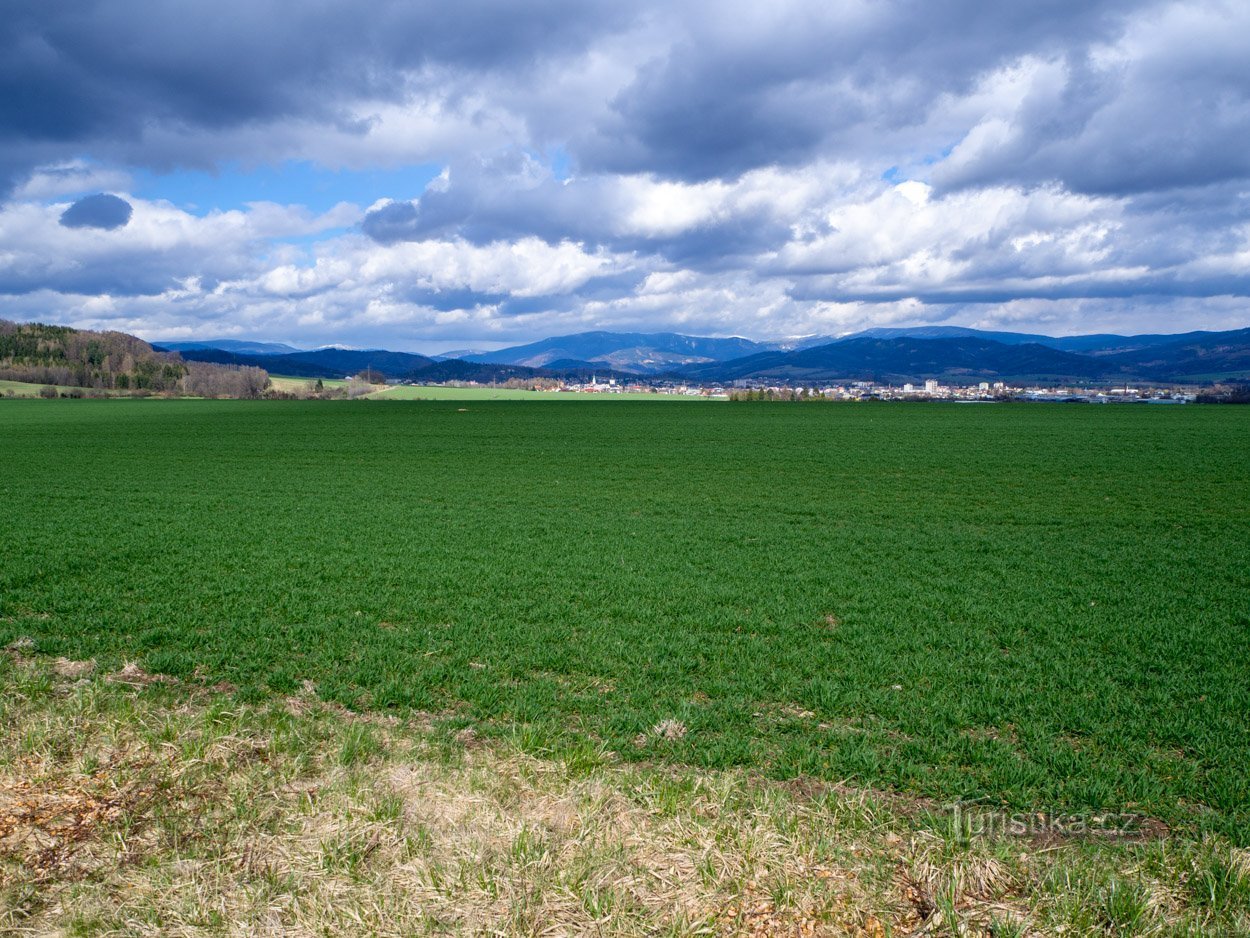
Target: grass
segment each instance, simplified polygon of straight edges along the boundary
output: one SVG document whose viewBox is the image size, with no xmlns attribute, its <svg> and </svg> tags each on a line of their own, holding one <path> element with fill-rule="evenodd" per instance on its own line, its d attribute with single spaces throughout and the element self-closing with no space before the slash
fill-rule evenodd
<svg viewBox="0 0 1250 938">
<path fill-rule="evenodd" d="M 38 396 L 38 393 L 42 385 L 8 380 L 0 380 L 0 396 L 10 392 L 15 396 L 30 397 Z"/>
<path fill-rule="evenodd" d="M 42 389 L 48 385 L 43 384 L 6 380 L 0 380 L 0 398 L 8 396 L 30 398 L 39 397 Z M 119 393 L 111 390 L 95 390 L 69 386 L 54 385 L 58 392 L 65 394 L 74 393 L 85 394 L 90 393 L 111 396 Z"/>
<path fill-rule="evenodd" d="M 270 375 L 271 386 L 276 390 L 287 392 L 304 392 L 316 385 L 318 378 L 280 376 Z M 346 387 L 349 382 L 345 379 L 338 379 L 326 378 L 321 380 L 323 387 L 328 388 Z"/>
<path fill-rule="evenodd" d="M 375 399 L 391 400 L 508 401 L 610 401 L 633 400 L 658 401 L 701 401 L 714 399 L 666 393 L 623 392 L 618 394 L 592 394 L 489 387 L 460 387 L 397 385 L 370 395 Z"/>
<path fill-rule="evenodd" d="M 485 934 L 958 936 L 1239 934 L 1250 928 L 1250 863 L 1221 837 L 1133 842 L 952 837 L 950 827 L 904 800 L 831 786 L 790 786 L 744 772 L 622 763 L 601 747 L 581 761 L 534 757 L 511 735 L 488 742 L 459 730 L 455 714 L 358 715 L 301 691 L 250 705 L 199 682 L 157 682 L 136 666 L 108 674 L 88 661 L 50 660 L 27 647 L 0 656 L 0 710 L 8 730 L 0 739 L 0 931 L 14 935 L 253 934 Z"/>
<path fill-rule="evenodd" d="M 108 670 L 137 659 L 148 671 L 236 684 L 240 700 L 258 702 L 311 686 L 320 700 L 370 712 L 446 711 L 482 739 L 510 739 L 536 759 L 590 760 L 600 749 L 624 760 L 839 782 L 946 802 L 975 799 L 999 812 L 1048 811 L 1093 826 L 1152 817 L 1188 838 L 1217 833 L 1240 847 L 1250 843 L 1246 707 L 1250 692 L 1250 411 L 1237 408 L 1111 408 L 816 405 L 580 404 L 548 409 L 519 402 L 9 402 L 0 403 L 0 496 L 7 532 L 0 544 L 0 645 L 27 636 L 49 656 L 96 660 Z M 373 758 L 365 737 L 338 750 L 344 771 Z"/>
</svg>

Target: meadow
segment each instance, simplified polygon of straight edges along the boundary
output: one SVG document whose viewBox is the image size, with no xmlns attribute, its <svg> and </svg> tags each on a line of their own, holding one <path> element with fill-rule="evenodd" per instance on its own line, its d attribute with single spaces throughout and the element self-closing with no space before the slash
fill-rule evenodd
<svg viewBox="0 0 1250 938">
<path fill-rule="evenodd" d="M 314 378 L 270 375 L 270 385 L 274 390 L 291 393 L 301 393 L 310 391 L 316 384 L 318 379 Z M 340 379 L 326 378 L 321 380 L 323 388 L 345 388 L 350 382 L 346 379 Z"/>
<path fill-rule="evenodd" d="M 446 400 L 479 401 L 495 400 L 530 401 L 610 401 L 633 400 L 660 401 L 706 401 L 708 398 L 658 392 L 624 392 L 617 394 L 592 394 L 530 390 L 521 388 L 487 387 L 466 387 L 423 385 L 397 385 L 390 386 L 371 395 L 374 399 L 397 400 Z"/>
<path fill-rule="evenodd" d="M 746 404 L 457 402 L 25 401 L 0 401 L 0 646 L 25 638 L 43 655 L 124 663 L 208 685 L 229 681 L 243 703 L 304 692 L 363 711 L 428 712 L 446 732 L 506 737 L 530 755 L 738 768 L 773 779 L 804 777 L 926 798 L 1095 817 L 1121 813 L 1154 817 L 1180 833 L 1216 832 L 1250 845 L 1250 671 L 1250 409 L 1225 407 Z"/>
<path fill-rule="evenodd" d="M 44 384 L 7 380 L 0 380 L 0 397 L 39 397 L 42 390 L 49 385 Z M 114 396 L 115 392 L 110 390 L 88 389 L 66 385 L 54 385 L 58 393 L 64 395 L 76 394 L 82 396 L 88 393 L 106 396 Z"/>
</svg>

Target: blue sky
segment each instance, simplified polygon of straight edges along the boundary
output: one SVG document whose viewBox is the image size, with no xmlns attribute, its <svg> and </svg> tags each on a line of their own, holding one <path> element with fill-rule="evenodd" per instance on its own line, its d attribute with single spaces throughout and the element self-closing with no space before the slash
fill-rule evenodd
<svg viewBox="0 0 1250 938">
<path fill-rule="evenodd" d="M 428 351 L 519 343 L 552 334 L 601 329 L 775 338 L 914 324 L 948 324 L 1058 334 L 1236 328 L 1250 324 L 1250 10 L 1244 3 L 1100 0 L 988 6 L 959 0 L 859 4 L 780 0 L 776 4 L 543 0 L 537 3 L 338 0 L 293 7 L 268 0 L 226 0 L 210 9 L 146 1 L 60 5 L 18 0 L 0 41 L 0 316 L 127 330 L 151 339 L 262 338 L 304 346 L 335 343 Z"/>
<path fill-rule="evenodd" d="M 135 172 L 133 194 L 145 199 L 164 199 L 193 214 L 203 215 L 213 210 L 244 209 L 248 203 L 262 201 L 304 206 L 318 213 L 326 212 L 342 201 L 368 207 L 378 200 L 404 195 L 408 198 L 418 198 L 426 187 L 442 170 L 436 163 L 393 168 L 329 169 L 309 160 L 286 160 L 279 163 L 244 166 L 239 160 L 228 160 L 211 169 L 179 169 L 163 172 L 143 168 Z"/>
</svg>

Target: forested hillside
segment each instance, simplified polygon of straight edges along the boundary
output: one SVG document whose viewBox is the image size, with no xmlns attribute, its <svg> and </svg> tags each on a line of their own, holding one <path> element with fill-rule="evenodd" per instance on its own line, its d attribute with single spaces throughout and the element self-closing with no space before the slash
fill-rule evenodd
<svg viewBox="0 0 1250 938">
<path fill-rule="evenodd" d="M 263 369 L 184 362 L 178 354 L 159 352 L 138 337 L 118 332 L 96 332 L 36 323 L 16 323 L 0 319 L 0 379 L 108 391 L 179 394 L 207 397 L 259 397 L 268 385 L 268 375 Z"/>
</svg>

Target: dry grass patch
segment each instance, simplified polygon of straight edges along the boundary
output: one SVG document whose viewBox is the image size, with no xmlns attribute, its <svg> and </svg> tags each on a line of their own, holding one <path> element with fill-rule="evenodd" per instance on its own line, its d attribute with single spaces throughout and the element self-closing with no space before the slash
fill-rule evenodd
<svg viewBox="0 0 1250 938">
<path fill-rule="evenodd" d="M 510 745 L 425 714 L 402 720 L 352 714 L 319 701 L 312 689 L 267 705 L 247 705 L 198 687 L 140 680 L 135 665 L 124 682 L 12 654 L 0 662 L 0 705 L 6 729 L 0 748 L 0 930 L 13 934 L 484 935 L 1014 935 L 1135 933 L 1181 926 L 1232 933 L 1249 923 L 1250 885 L 1243 856 L 1221 842 L 1059 846 L 1031 857 L 1010 839 L 964 843 L 883 797 L 830 786 L 777 785 L 742 773 L 618 764 L 606 751 L 597 762 L 532 757 Z M 645 734 L 652 741 L 681 737 L 658 725 Z"/>
</svg>

